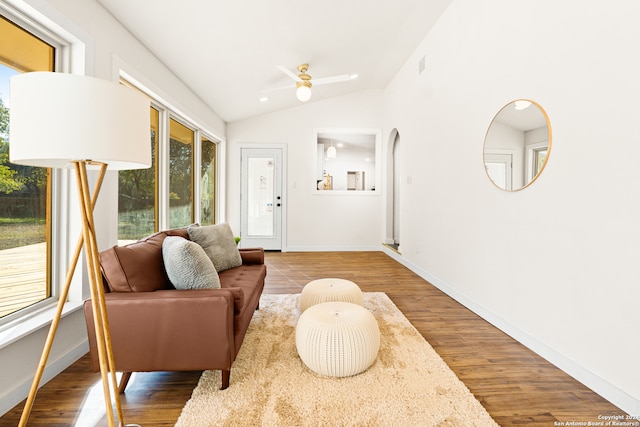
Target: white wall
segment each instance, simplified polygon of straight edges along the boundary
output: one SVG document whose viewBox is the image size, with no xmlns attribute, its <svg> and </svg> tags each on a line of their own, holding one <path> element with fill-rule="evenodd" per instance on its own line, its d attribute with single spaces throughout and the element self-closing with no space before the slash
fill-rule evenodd
<svg viewBox="0 0 640 427">
<path fill-rule="evenodd" d="M 179 80 L 159 61 L 94 0 L 30 0 L 26 2 L 19 0 L 10 0 L 14 5 L 52 28 L 61 27 L 78 39 L 84 48 L 84 54 L 73 65 L 73 71 L 118 82 L 120 69 L 159 96 L 176 111 L 187 115 L 214 136 L 224 138 L 225 123 Z M 37 330 L 0 348 L 0 377 L 2 381 L 0 392 L 0 414 L 4 413 L 26 397 L 44 344 L 48 326 Z M 76 311 L 65 317 L 60 325 L 44 377 L 47 381 L 88 351 L 83 313 Z M 100 249 L 106 249 L 117 242 L 117 205 L 109 202 L 117 199 L 117 175 L 109 171 L 96 208 L 96 226 Z M 66 224 L 64 230 L 70 231 L 67 237 L 72 250 L 77 238 L 78 229 Z M 84 292 L 75 292 L 77 301 L 89 295 L 85 286 Z"/>
<path fill-rule="evenodd" d="M 384 204 L 382 192 L 365 194 L 333 194 L 315 191 L 317 142 L 314 133 L 316 128 L 382 128 L 382 91 L 366 91 L 316 103 L 306 104 L 291 109 L 231 123 L 227 127 L 228 157 L 227 191 L 228 221 L 234 230 L 240 230 L 240 145 L 255 143 L 278 143 L 287 144 L 288 158 L 287 167 L 287 199 L 283 202 L 287 211 L 287 239 L 284 250 L 358 250 L 379 249 L 384 237 L 382 229 Z"/>
<path fill-rule="evenodd" d="M 455 0 L 385 91 L 385 135 L 396 127 L 402 136 L 402 205 L 401 220 L 403 261 L 429 279 L 627 411 L 640 414 L 640 370 L 638 366 L 640 318 L 637 313 L 640 289 L 636 264 L 640 256 L 640 147 L 637 123 L 640 112 L 640 58 L 634 54 L 640 35 L 640 4 L 630 1 L 567 1 Z M 541 177 L 530 187 L 512 194 L 492 186 L 483 170 L 482 145 L 488 125 L 502 105 L 519 98 L 534 99 L 546 110 L 551 120 L 553 143 L 548 164 Z M 417 76 L 417 63 L 424 55 L 427 70 Z"/>
</svg>

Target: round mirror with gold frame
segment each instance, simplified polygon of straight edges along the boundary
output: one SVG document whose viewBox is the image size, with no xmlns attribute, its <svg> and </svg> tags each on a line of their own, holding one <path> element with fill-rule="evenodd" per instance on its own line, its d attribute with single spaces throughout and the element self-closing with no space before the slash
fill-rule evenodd
<svg viewBox="0 0 640 427">
<path fill-rule="evenodd" d="M 551 147 L 551 126 L 548 116 L 542 107 L 534 101 L 525 99 L 518 99 L 506 105 L 497 113 L 489 126 L 485 138 L 483 149 L 483 159 L 487 175 L 496 186 L 506 191 L 516 191 L 527 187 L 539 177 L 547 163 Z"/>
</svg>

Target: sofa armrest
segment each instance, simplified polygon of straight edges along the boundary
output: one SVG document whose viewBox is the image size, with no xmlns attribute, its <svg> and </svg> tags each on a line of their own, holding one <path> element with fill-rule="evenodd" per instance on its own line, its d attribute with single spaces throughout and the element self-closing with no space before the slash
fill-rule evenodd
<svg viewBox="0 0 640 427">
<path fill-rule="evenodd" d="M 242 260 L 243 265 L 249 265 L 264 264 L 264 252 L 263 248 L 241 248 L 239 250 Z"/>
<path fill-rule="evenodd" d="M 241 288 L 237 287 L 228 287 L 223 289 L 231 292 L 233 297 L 234 309 L 234 314 L 239 313 L 242 309 L 244 305 L 244 293 Z"/>
<path fill-rule="evenodd" d="M 203 290 L 164 290 L 153 292 L 125 293 L 110 293 L 105 295 L 113 348 L 117 371 L 194 370 L 209 368 L 223 368 L 229 366 L 235 355 L 234 340 L 234 308 L 237 298 L 236 291 L 228 289 L 207 289 Z M 86 300 L 84 306 L 84 311 L 88 332 L 94 370 L 98 369 L 97 353 L 91 300 Z"/>
</svg>

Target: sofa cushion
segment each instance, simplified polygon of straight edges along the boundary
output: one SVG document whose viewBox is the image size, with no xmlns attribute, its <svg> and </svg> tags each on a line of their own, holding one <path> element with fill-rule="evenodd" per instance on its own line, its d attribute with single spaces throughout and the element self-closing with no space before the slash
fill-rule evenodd
<svg viewBox="0 0 640 427">
<path fill-rule="evenodd" d="M 197 289 L 220 288 L 220 280 L 217 272 L 213 264 L 203 249 L 199 244 L 177 236 L 167 236 L 162 243 L 162 255 L 165 268 L 170 281 L 176 289 Z"/>
<path fill-rule="evenodd" d="M 266 265 L 259 265 L 243 265 L 239 267 L 223 271 L 219 273 L 221 284 L 221 288 L 239 290 L 243 295 L 243 305 L 240 311 L 244 311 L 251 303 L 256 294 L 260 295 L 262 286 L 257 284 L 263 284 L 266 276 Z M 259 292 L 256 291 L 259 287 Z"/>
<path fill-rule="evenodd" d="M 149 292 L 164 289 L 174 289 L 167 276 L 164 268 L 162 256 L 162 242 L 168 235 L 175 235 L 187 238 L 189 234 L 185 228 L 154 233 L 134 243 L 124 246 L 115 246 L 100 253 L 99 257 L 102 273 L 111 292 Z"/>
<path fill-rule="evenodd" d="M 203 248 L 218 272 L 224 271 L 242 265 L 242 259 L 234 239 L 233 233 L 230 227 L 226 222 L 221 224 L 202 226 L 192 225 L 188 227 L 189 238 L 203 247 Z"/>
</svg>

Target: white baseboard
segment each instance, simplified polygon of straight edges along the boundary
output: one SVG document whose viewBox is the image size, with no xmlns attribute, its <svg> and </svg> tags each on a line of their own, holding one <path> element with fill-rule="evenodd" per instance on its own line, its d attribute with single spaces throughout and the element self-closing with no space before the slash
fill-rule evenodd
<svg viewBox="0 0 640 427">
<path fill-rule="evenodd" d="M 640 401 L 607 381 L 596 375 L 534 337 L 515 327 L 504 319 L 482 306 L 458 291 L 444 281 L 415 265 L 396 252 L 390 249 L 383 247 L 385 253 L 424 279 L 461 304 L 554 365 L 610 402 L 629 414 L 634 415 L 640 415 Z"/>
<path fill-rule="evenodd" d="M 85 340 L 74 347 L 69 349 L 60 357 L 54 361 L 50 361 L 45 369 L 40 383 L 40 387 L 45 384 L 63 371 L 83 356 L 89 351 L 88 341 Z M 25 399 L 28 395 L 34 378 L 30 377 L 13 389 L 4 394 L 0 399 L 0 417 Z"/>
<path fill-rule="evenodd" d="M 360 246 L 297 246 L 287 246 L 286 250 L 283 250 L 283 252 L 343 252 L 368 251 L 366 252 L 375 251 L 380 251 L 380 245 L 368 246 L 364 245 Z"/>
</svg>

